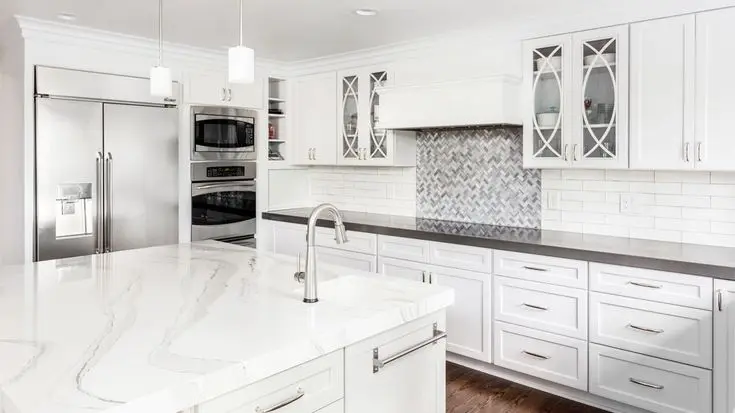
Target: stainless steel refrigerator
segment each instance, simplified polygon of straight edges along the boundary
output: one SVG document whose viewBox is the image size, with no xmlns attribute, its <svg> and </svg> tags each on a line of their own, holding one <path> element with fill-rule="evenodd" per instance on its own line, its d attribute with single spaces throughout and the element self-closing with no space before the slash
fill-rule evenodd
<svg viewBox="0 0 735 413">
<path fill-rule="evenodd" d="M 147 79 L 42 67 L 36 67 L 35 165 L 36 177 L 35 198 L 36 224 L 35 257 L 38 261 L 174 243 L 178 243 L 178 115 L 175 98 L 157 98 L 150 96 Z"/>
</svg>

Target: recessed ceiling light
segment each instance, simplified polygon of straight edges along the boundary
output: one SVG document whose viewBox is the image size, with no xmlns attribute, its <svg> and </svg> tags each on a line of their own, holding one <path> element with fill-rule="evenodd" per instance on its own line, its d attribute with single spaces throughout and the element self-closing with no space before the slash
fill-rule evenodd
<svg viewBox="0 0 735 413">
<path fill-rule="evenodd" d="M 378 14 L 378 11 L 373 9 L 359 9 L 355 10 L 355 13 L 360 16 L 374 16 Z"/>
<path fill-rule="evenodd" d="M 64 12 L 65 13 L 59 13 L 57 16 L 58 19 L 65 21 L 74 21 L 78 18 L 77 17 L 76 15 L 72 13 L 68 13 Z"/>
</svg>

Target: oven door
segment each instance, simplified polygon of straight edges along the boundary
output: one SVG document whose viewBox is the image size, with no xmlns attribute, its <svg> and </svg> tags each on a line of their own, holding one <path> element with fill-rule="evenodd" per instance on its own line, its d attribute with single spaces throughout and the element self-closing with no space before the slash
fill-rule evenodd
<svg viewBox="0 0 735 413">
<path fill-rule="evenodd" d="M 240 159 L 251 160 L 256 158 L 255 131 L 255 119 L 251 117 L 244 117 L 224 115 L 202 114 L 193 114 L 193 156 L 197 159 Z"/>
<path fill-rule="evenodd" d="M 256 232 L 256 190 L 254 181 L 236 181 L 232 182 L 210 183 L 196 183 L 192 185 L 192 240 L 225 239 L 235 237 L 241 237 L 254 236 Z"/>
</svg>

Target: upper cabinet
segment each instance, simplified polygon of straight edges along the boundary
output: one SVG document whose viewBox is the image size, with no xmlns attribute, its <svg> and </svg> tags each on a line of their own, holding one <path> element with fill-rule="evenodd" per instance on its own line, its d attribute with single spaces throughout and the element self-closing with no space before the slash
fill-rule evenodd
<svg viewBox="0 0 735 413">
<path fill-rule="evenodd" d="M 264 82 L 262 77 L 256 75 L 255 81 L 251 84 L 229 84 L 226 73 L 190 73 L 187 77 L 185 89 L 185 99 L 186 103 L 193 104 L 219 106 L 226 106 L 259 109 L 264 108 Z"/>
<path fill-rule="evenodd" d="M 570 167 L 611 169 L 628 168 L 628 25 L 528 41 L 524 43 L 524 93 L 526 97 L 524 132 L 524 166 L 529 167 Z"/>
<path fill-rule="evenodd" d="M 335 72 L 330 72 L 297 78 L 293 80 L 292 95 L 293 103 L 293 141 L 295 145 L 291 155 L 297 164 L 308 165 L 335 165 L 337 161 L 337 138 L 335 127 L 337 123 L 337 85 Z"/>
<path fill-rule="evenodd" d="M 388 86 L 392 80 L 392 73 L 384 67 L 372 67 L 337 72 L 338 111 L 337 116 L 338 151 L 337 158 L 338 164 L 347 165 L 396 166 L 415 166 L 415 132 L 392 131 L 378 128 L 380 112 L 380 97 L 378 93 L 380 88 Z"/>
</svg>

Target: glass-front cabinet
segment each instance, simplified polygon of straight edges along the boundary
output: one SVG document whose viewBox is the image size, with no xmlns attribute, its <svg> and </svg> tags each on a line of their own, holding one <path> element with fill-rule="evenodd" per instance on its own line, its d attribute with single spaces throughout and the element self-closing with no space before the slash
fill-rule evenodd
<svg viewBox="0 0 735 413">
<path fill-rule="evenodd" d="M 388 165 L 393 163 L 394 140 L 396 132 L 377 128 L 380 114 L 380 97 L 378 93 L 379 89 L 390 85 L 392 79 L 390 71 L 384 67 L 371 67 L 344 71 L 338 73 L 339 112 L 337 129 L 340 141 L 338 159 L 338 164 L 362 165 L 368 163 L 379 165 Z"/>
<path fill-rule="evenodd" d="M 524 45 L 524 91 L 527 101 L 524 128 L 524 166 L 529 167 L 570 167 L 611 169 L 628 167 L 628 26 L 615 27 L 527 41 Z"/>
</svg>

